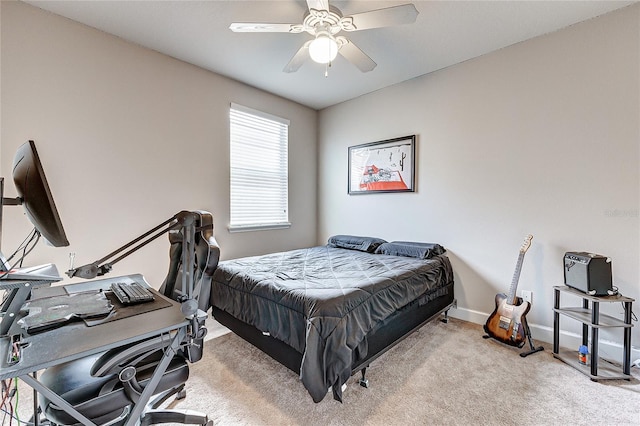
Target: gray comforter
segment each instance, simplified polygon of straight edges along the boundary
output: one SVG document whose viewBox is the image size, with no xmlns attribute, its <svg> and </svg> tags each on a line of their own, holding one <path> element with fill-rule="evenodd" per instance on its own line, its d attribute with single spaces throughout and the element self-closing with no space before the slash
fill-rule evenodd
<svg viewBox="0 0 640 426">
<path fill-rule="evenodd" d="M 211 299 L 211 304 L 235 317 L 284 342 L 303 354 L 300 376 L 303 383 L 315 402 L 321 401 L 332 386 L 335 399 L 341 400 L 341 387 L 351 375 L 352 354 L 370 330 L 394 312 L 424 294 L 452 282 L 453 276 L 449 259 L 443 254 L 428 260 L 368 253 L 354 250 L 319 246 L 310 248 L 220 262 L 213 277 Z"/>
</svg>

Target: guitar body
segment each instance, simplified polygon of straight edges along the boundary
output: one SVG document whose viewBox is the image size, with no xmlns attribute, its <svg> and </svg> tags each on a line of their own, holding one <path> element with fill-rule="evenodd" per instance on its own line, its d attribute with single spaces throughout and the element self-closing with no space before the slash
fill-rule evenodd
<svg viewBox="0 0 640 426">
<path fill-rule="evenodd" d="M 495 298 L 495 309 L 486 322 L 484 329 L 489 336 L 506 344 L 520 348 L 525 344 L 527 337 L 522 324 L 524 316 L 528 313 L 530 306 L 529 302 L 522 302 L 520 298 L 516 298 L 520 304 L 512 304 L 508 303 L 508 296 L 504 294 L 497 294 Z"/>
</svg>

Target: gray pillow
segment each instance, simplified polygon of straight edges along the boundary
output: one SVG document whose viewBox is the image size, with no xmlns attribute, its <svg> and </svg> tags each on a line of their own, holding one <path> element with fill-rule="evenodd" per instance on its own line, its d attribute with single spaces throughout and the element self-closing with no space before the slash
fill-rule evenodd
<svg viewBox="0 0 640 426">
<path fill-rule="evenodd" d="M 437 255 L 443 254 L 446 250 L 441 245 L 433 243 L 410 242 L 402 241 L 393 241 L 395 242 L 381 244 L 375 251 L 376 254 L 384 254 L 389 255 L 409 257 L 423 259 L 429 259 Z"/>
<path fill-rule="evenodd" d="M 377 248 L 386 241 L 382 239 L 373 237 L 366 237 L 347 235 L 334 235 L 328 239 L 328 246 L 362 251 L 365 252 L 374 253 Z"/>
</svg>

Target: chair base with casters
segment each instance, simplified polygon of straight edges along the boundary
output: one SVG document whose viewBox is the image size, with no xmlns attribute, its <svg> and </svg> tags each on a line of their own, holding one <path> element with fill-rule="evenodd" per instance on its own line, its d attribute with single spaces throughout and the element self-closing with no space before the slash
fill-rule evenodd
<svg viewBox="0 0 640 426">
<path fill-rule="evenodd" d="M 142 390 L 148 383 L 163 354 L 159 349 L 143 356 L 144 361 L 140 367 L 125 367 L 119 371 L 96 376 L 96 366 L 101 364 L 101 360 L 114 357 L 113 353 L 103 353 L 51 367 L 43 372 L 40 378 L 41 382 L 72 405 L 77 411 L 97 424 L 105 426 L 120 426 L 126 422 Z M 181 399 L 186 396 L 184 385 L 190 374 L 186 358 L 174 356 L 155 389 L 155 395 L 146 405 L 140 418 L 140 425 L 149 425 L 163 423 L 175 423 L 211 426 L 213 422 L 204 414 L 189 410 L 166 410 L 157 408 L 171 398 Z M 77 420 L 41 394 L 39 402 L 43 415 L 54 425 L 80 425 Z"/>
</svg>

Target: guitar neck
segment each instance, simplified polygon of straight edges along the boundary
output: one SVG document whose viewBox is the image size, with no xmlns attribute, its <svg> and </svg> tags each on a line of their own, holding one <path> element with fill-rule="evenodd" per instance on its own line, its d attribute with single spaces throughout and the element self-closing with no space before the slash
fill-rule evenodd
<svg viewBox="0 0 640 426">
<path fill-rule="evenodd" d="M 507 302 L 512 305 L 515 305 L 517 300 L 517 288 L 522 267 L 525 252 L 520 251 L 516 266 L 512 280 L 508 295 Z"/>
</svg>

